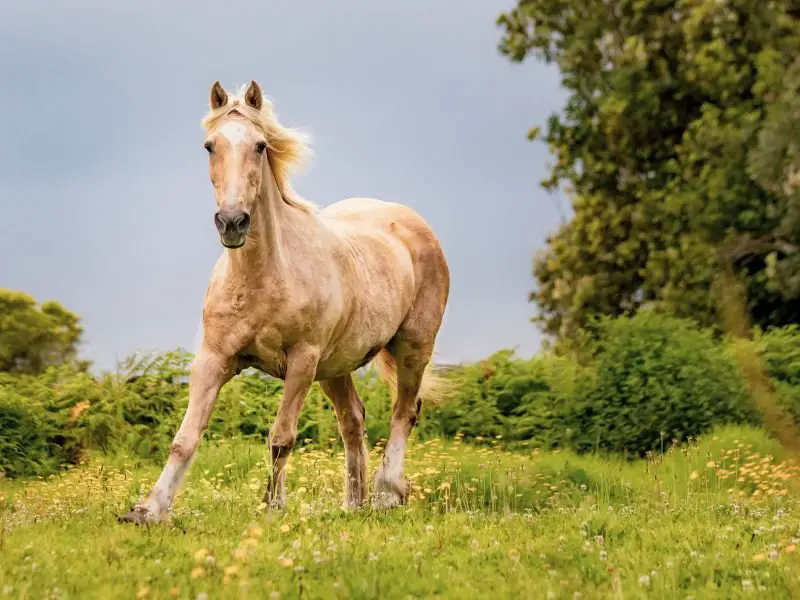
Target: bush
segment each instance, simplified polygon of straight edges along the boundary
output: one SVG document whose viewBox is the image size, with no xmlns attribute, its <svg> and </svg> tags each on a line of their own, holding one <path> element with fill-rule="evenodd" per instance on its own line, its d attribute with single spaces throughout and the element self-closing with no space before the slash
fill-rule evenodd
<svg viewBox="0 0 800 600">
<path fill-rule="evenodd" d="M 578 451 L 607 450 L 639 455 L 662 448 L 673 440 L 682 441 L 710 430 L 713 426 L 729 423 L 753 423 L 759 420 L 728 348 L 714 341 L 711 333 L 698 328 L 690 322 L 644 310 L 632 318 L 623 317 L 601 320 L 598 324 L 600 336 L 590 349 L 594 359 L 594 380 L 577 395 L 568 419 L 575 432 L 572 443 Z"/>
<path fill-rule="evenodd" d="M 414 436 L 424 438 L 459 436 L 476 443 L 512 446 L 523 444 L 544 448 L 571 447 L 581 452 L 601 450 L 640 455 L 728 423 L 750 424 L 758 421 L 728 346 L 689 322 L 646 312 L 630 318 L 603 319 L 596 324 L 599 335 L 588 347 L 588 365 L 546 353 L 525 361 L 506 349 L 483 361 L 451 369 L 445 374 L 454 390 L 441 405 L 424 405 Z M 98 377 L 66 367 L 53 367 L 38 376 L 0 374 L 0 467 L 7 476 L 45 475 L 79 460 L 85 451 L 120 452 L 142 460 L 163 462 L 188 405 L 188 379 L 191 355 L 181 350 L 150 358 L 129 361 L 119 372 Z M 227 384 L 220 393 L 206 435 L 211 438 L 249 438 L 266 444 L 284 384 L 255 371 L 246 371 Z M 800 423 L 800 328 L 790 327 L 756 333 L 756 341 L 782 401 Z M 298 427 L 298 445 L 311 440 L 319 447 L 341 446 L 333 408 L 316 383 L 308 394 Z M 369 444 L 389 437 L 392 408 L 389 391 L 372 368 L 355 376 L 356 386 L 366 406 L 366 431 Z"/>
<path fill-rule="evenodd" d="M 759 347 L 766 371 L 771 378 L 775 386 L 778 401 L 794 418 L 795 423 L 800 425 L 800 328 L 796 324 L 780 328 L 772 328 L 766 331 L 757 330 L 755 334 L 755 340 Z"/>
<path fill-rule="evenodd" d="M 424 410 L 421 428 L 423 434 L 451 436 L 458 434 L 469 440 L 502 439 L 506 445 L 521 442 L 529 442 L 542 447 L 552 447 L 564 444 L 568 426 L 564 419 L 566 408 L 575 392 L 575 387 L 584 377 L 583 370 L 575 363 L 567 359 L 545 355 L 528 360 L 515 358 L 512 351 L 504 350 L 479 363 L 463 366 L 451 371 L 448 376 L 455 384 L 455 390 L 450 399 L 442 406 L 428 407 Z"/>
<path fill-rule="evenodd" d="M 22 395 L 15 386 L 9 385 L 13 379 L 3 375 L 0 379 L 0 459 L 0 472 L 9 477 L 31 476 L 36 475 L 45 476 L 69 464 L 74 464 L 78 462 L 83 452 L 83 447 L 76 437 L 68 412 L 58 410 L 50 403 Z"/>
</svg>

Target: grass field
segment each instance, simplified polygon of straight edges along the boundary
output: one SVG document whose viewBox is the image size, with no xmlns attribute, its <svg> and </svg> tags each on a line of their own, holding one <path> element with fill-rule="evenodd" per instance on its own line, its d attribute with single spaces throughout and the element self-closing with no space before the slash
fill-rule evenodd
<svg viewBox="0 0 800 600">
<path fill-rule="evenodd" d="M 516 452 L 438 440 L 412 445 L 406 468 L 415 490 L 408 506 L 389 513 L 341 512 L 342 458 L 339 453 L 300 447 L 290 462 L 288 511 L 275 514 L 260 506 L 267 455 L 264 447 L 238 442 L 204 444 L 176 504 L 172 525 L 140 528 L 118 524 L 115 517 L 147 490 L 159 471 L 159 465 L 128 466 L 123 459 L 94 457 L 78 468 L 50 480 L 0 482 L 0 596 L 15 598 L 490 598 L 726 598 L 753 597 L 786 598 L 800 596 L 800 496 L 789 487 L 799 470 L 762 432 L 746 429 L 725 429 L 687 446 L 635 463 L 528 449 Z M 380 448 L 370 454 L 375 465 Z"/>
</svg>

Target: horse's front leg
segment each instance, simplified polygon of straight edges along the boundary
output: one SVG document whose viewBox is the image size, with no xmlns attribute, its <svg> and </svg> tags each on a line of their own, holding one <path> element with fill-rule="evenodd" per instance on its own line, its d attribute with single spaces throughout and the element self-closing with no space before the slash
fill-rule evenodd
<svg viewBox="0 0 800 600">
<path fill-rule="evenodd" d="M 171 446 L 169 458 L 158 480 L 142 504 L 135 507 L 129 512 L 119 517 L 120 521 L 141 524 L 149 522 L 160 522 L 169 519 L 169 510 L 199 443 L 203 432 L 207 425 L 220 388 L 234 375 L 233 360 L 204 348 L 200 350 L 192 364 L 189 382 L 189 403 L 184 418 Z"/>
<path fill-rule="evenodd" d="M 285 466 L 296 442 L 298 422 L 305 398 L 315 378 L 320 353 L 318 349 L 308 346 L 295 346 L 287 352 L 286 373 L 284 391 L 273 426 L 270 431 L 270 445 L 272 465 L 264 500 L 270 507 L 282 509 L 286 506 L 285 475 Z"/>
</svg>

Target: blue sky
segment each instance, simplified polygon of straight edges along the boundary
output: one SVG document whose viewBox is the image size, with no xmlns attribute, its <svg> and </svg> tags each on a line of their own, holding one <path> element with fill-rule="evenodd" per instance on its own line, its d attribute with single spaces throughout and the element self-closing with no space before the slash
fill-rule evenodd
<svg viewBox="0 0 800 600">
<path fill-rule="evenodd" d="M 557 71 L 532 60 L 515 66 L 496 51 L 502 33 L 494 19 L 514 2 L 495 0 L 420 0 L 416 2 L 295 0 L 205 2 L 138 0 L 134 2 L 31 0 L 0 5 L 0 116 L 4 141 L 0 146 L 0 252 L 0 286 L 29 292 L 39 300 L 57 299 L 84 318 L 84 355 L 105 369 L 132 352 L 195 346 L 207 277 L 221 250 L 212 220 L 214 204 L 199 121 L 207 108 L 209 85 L 218 78 L 229 90 L 254 78 L 272 98 L 281 121 L 313 133 L 315 160 L 293 183 L 300 194 L 323 206 L 349 196 L 370 196 L 408 204 L 428 219 L 442 241 L 452 272 L 451 298 L 436 348 L 440 360 L 472 360 L 509 346 L 527 356 L 538 348 L 541 336 L 530 320 L 531 258 L 560 220 L 558 200 L 537 187 L 550 161 L 544 144 L 526 142 L 525 133 L 565 103 Z"/>
</svg>

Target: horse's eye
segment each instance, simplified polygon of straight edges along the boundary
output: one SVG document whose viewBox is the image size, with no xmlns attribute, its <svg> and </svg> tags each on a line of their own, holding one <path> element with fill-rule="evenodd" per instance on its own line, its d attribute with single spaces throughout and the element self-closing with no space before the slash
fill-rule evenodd
<svg viewBox="0 0 800 600">
<path fill-rule="evenodd" d="M 263 154 L 265 151 L 267 146 L 265 142 L 261 141 L 256 144 L 255 149 L 258 154 Z"/>
<path fill-rule="evenodd" d="M 206 149 L 209 154 L 213 152 L 213 144 L 209 141 L 204 144 L 204 148 Z"/>
</svg>

